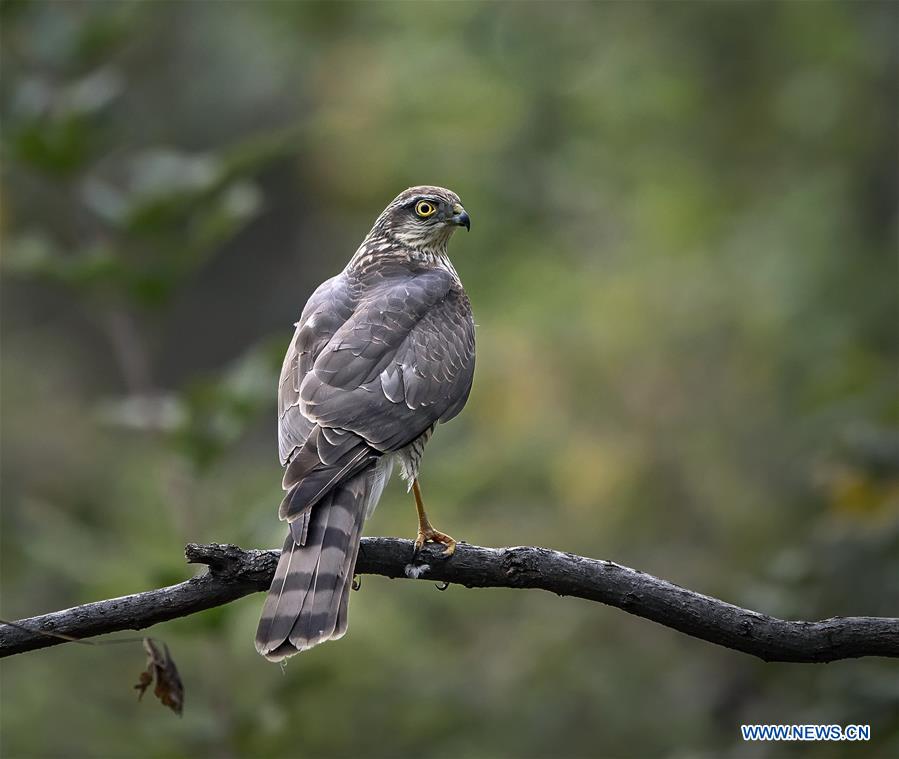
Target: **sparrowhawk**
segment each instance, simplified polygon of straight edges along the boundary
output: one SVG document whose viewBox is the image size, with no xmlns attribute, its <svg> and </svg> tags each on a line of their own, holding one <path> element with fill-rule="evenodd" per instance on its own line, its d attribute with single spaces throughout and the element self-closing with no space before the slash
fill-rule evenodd
<svg viewBox="0 0 899 759">
<path fill-rule="evenodd" d="M 470 218 L 455 193 L 440 187 L 420 186 L 403 191 L 384 210 L 343 271 L 318 287 L 306 304 L 283 363 L 278 394 L 278 436 L 285 494 L 278 515 L 290 527 L 257 631 L 256 648 L 266 658 L 277 661 L 346 632 L 348 599 L 364 521 L 372 514 L 396 462 L 414 494 L 419 521 L 415 550 L 430 541 L 446 544 L 445 555 L 455 551 L 455 539 L 431 527 L 422 502 L 417 473 L 423 450 L 437 423 L 458 415 L 470 395 L 475 359 L 475 331 L 469 300 L 447 253 L 448 240 L 459 226 L 470 228 Z"/>
</svg>

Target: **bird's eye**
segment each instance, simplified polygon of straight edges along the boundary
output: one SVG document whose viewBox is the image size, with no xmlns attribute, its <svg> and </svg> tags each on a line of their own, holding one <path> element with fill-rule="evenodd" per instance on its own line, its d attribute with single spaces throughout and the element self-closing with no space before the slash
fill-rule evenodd
<svg viewBox="0 0 899 759">
<path fill-rule="evenodd" d="M 415 207 L 415 211 L 418 216 L 422 218 L 428 218 L 438 211 L 434 203 L 422 200 L 417 203 Z"/>
</svg>

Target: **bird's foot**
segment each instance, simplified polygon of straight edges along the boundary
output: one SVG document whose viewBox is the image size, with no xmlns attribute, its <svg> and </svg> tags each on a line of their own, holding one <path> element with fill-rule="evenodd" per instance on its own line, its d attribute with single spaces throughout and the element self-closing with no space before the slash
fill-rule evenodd
<svg viewBox="0 0 899 759">
<path fill-rule="evenodd" d="M 417 556 L 426 543 L 431 542 L 444 544 L 446 547 L 442 555 L 447 558 L 452 556 L 456 549 L 457 541 L 449 535 L 436 530 L 429 525 L 420 526 L 416 537 L 413 558 Z"/>
</svg>

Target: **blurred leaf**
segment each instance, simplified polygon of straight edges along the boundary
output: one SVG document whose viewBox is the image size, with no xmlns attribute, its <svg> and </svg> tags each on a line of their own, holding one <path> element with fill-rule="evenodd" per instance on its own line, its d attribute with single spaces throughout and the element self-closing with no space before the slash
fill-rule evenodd
<svg viewBox="0 0 899 759">
<path fill-rule="evenodd" d="M 88 123 L 83 117 L 77 114 L 67 114 L 58 118 L 43 117 L 13 129 L 12 138 L 17 158 L 37 169 L 60 175 L 72 174 L 86 163 L 94 146 L 94 136 Z"/>
<path fill-rule="evenodd" d="M 15 238 L 3 258 L 3 265 L 10 272 L 25 277 L 43 279 L 84 289 L 107 286 L 123 279 L 125 274 L 121 261 L 107 246 L 97 245 L 65 254 L 55 248 L 47 237 L 37 234 Z"/>
<path fill-rule="evenodd" d="M 182 400 L 185 416 L 184 421 L 175 432 L 174 438 L 177 445 L 200 470 L 207 468 L 219 458 L 228 446 L 239 438 L 249 424 L 255 420 L 261 410 L 270 406 L 274 400 L 270 389 L 277 383 L 281 358 L 281 346 L 272 341 L 259 345 L 242 356 L 217 379 L 195 380 L 183 394 Z"/>
</svg>

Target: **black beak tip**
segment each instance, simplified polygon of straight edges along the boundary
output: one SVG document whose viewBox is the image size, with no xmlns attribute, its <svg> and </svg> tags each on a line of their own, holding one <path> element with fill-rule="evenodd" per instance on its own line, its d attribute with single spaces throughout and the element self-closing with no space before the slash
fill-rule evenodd
<svg viewBox="0 0 899 759">
<path fill-rule="evenodd" d="M 470 231 L 470 218 L 467 212 L 463 211 L 458 217 L 458 224 L 465 227 L 467 231 Z"/>
</svg>

